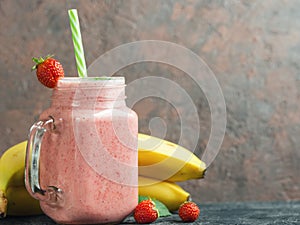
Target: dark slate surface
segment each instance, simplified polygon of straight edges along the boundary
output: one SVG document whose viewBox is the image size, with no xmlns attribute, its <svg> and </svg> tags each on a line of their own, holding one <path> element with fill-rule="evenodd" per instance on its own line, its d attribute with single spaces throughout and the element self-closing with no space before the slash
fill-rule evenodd
<svg viewBox="0 0 300 225">
<path fill-rule="evenodd" d="M 254 203 L 229 203 L 207 204 L 200 204 L 201 212 L 199 219 L 192 224 L 207 225 L 272 225 L 300 225 L 300 202 L 283 202 L 261 203 L 256 202 Z M 1 225 L 54 225 L 55 223 L 45 216 L 36 216 L 34 217 L 8 217 L 1 221 Z M 182 224 L 178 215 L 174 213 L 172 216 L 158 219 L 154 224 Z M 134 219 L 130 216 L 121 224 L 135 224 Z M 188 222 L 183 224 L 189 224 Z"/>
</svg>

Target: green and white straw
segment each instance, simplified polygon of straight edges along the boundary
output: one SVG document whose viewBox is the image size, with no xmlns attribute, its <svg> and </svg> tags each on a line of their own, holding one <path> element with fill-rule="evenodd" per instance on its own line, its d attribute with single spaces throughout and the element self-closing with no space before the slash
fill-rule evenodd
<svg viewBox="0 0 300 225">
<path fill-rule="evenodd" d="M 78 74 L 81 77 L 87 77 L 87 72 L 85 59 L 84 52 L 81 35 L 78 14 L 76 9 L 69 9 L 68 12 L 70 21 L 70 25 L 72 34 L 72 38 L 73 42 L 75 55 L 77 68 Z"/>
</svg>

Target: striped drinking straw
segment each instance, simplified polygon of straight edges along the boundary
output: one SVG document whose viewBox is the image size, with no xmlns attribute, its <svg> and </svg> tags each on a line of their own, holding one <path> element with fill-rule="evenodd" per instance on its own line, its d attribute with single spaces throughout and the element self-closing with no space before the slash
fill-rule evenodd
<svg viewBox="0 0 300 225">
<path fill-rule="evenodd" d="M 87 72 L 85 60 L 84 52 L 81 35 L 80 28 L 79 20 L 78 16 L 77 9 L 69 9 L 68 12 L 70 21 L 70 25 L 72 34 L 72 38 L 73 42 L 75 55 L 77 68 L 78 73 L 79 77 L 87 77 Z"/>
</svg>

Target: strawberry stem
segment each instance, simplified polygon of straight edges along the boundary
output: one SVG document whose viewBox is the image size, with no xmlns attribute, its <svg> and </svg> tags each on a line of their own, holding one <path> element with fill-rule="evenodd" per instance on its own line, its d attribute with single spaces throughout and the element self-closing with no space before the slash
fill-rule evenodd
<svg viewBox="0 0 300 225">
<path fill-rule="evenodd" d="M 32 60 L 35 64 L 31 69 L 32 72 L 34 70 L 37 69 L 38 65 L 42 63 L 49 58 L 51 58 L 55 55 L 51 54 L 48 54 L 45 58 L 45 59 L 42 57 L 38 57 L 40 58 L 33 57 Z"/>
</svg>

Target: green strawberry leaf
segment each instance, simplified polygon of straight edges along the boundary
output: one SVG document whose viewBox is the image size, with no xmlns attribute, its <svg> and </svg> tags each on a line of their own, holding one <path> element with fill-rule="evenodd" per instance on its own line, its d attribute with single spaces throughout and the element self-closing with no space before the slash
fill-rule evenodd
<svg viewBox="0 0 300 225">
<path fill-rule="evenodd" d="M 168 209 L 163 203 L 156 199 L 152 198 L 151 199 L 154 203 L 155 203 L 156 207 L 159 212 L 159 217 L 166 217 L 171 215 L 171 214 Z M 150 199 L 151 198 L 146 196 L 140 196 L 139 194 L 138 202 L 142 202 L 141 201 Z"/>
</svg>

